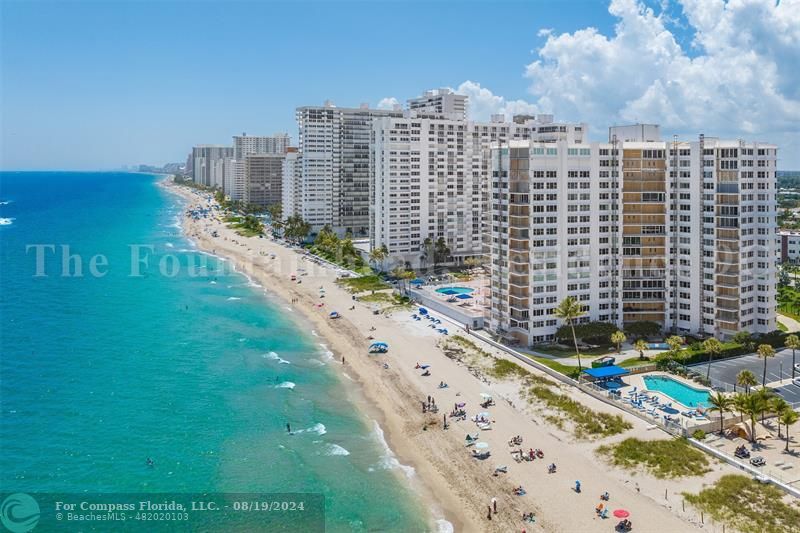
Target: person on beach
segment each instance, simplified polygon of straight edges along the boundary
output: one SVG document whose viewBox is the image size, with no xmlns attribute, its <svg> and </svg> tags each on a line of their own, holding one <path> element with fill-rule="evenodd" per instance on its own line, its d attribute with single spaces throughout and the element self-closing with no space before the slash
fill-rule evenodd
<svg viewBox="0 0 800 533">
<path fill-rule="evenodd" d="M 575 483 L 575 489 L 574 489 L 576 493 L 580 493 L 581 491 L 581 484 L 579 480 L 578 479 Z"/>
<path fill-rule="evenodd" d="M 342 363 L 344 366 L 345 362 L 345 358 L 346 357 L 342 356 Z"/>
<path fill-rule="evenodd" d="M 286 425 L 287 433 L 290 434 L 291 434 L 291 428 L 289 423 L 287 421 Z"/>
<path fill-rule="evenodd" d="M 493 510 L 494 514 L 497 514 L 497 501 L 495 497 L 494 496 L 491 500 Z"/>
</svg>

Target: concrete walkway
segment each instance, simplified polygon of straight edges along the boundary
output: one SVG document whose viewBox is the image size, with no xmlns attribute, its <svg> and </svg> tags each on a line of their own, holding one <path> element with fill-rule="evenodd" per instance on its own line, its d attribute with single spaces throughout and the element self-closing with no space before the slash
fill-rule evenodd
<svg viewBox="0 0 800 533">
<path fill-rule="evenodd" d="M 787 328 L 788 332 L 796 332 L 800 331 L 800 322 L 794 319 L 779 313 L 777 315 L 777 320 Z"/>
</svg>

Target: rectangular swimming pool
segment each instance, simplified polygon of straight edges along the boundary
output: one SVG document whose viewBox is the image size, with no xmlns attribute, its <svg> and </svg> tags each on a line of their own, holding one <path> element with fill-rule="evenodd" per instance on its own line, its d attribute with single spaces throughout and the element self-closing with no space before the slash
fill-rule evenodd
<svg viewBox="0 0 800 533">
<path fill-rule="evenodd" d="M 676 401 L 688 407 L 708 407 L 709 392 L 705 390 L 696 389 L 669 377 L 660 376 L 643 376 L 645 386 L 648 390 L 660 392 L 670 397 Z"/>
<path fill-rule="evenodd" d="M 447 295 L 453 295 L 468 294 L 474 292 L 475 289 L 467 287 L 454 286 L 450 287 L 444 287 L 436 289 L 436 292 Z"/>
</svg>

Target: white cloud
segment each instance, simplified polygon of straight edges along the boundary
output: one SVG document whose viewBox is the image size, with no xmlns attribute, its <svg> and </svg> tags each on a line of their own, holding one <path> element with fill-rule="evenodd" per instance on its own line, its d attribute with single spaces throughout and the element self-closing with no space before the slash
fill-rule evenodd
<svg viewBox="0 0 800 533">
<path fill-rule="evenodd" d="M 489 121 L 492 114 L 504 114 L 509 121 L 514 114 L 534 114 L 538 112 L 538 106 L 522 100 L 508 100 L 501 96 L 495 94 L 490 90 L 473 81 L 467 80 L 454 89 L 456 93 L 468 96 L 469 114 L 471 120 L 480 121 Z"/>
<path fill-rule="evenodd" d="M 678 0 L 694 35 L 691 55 L 679 45 L 669 27 L 671 20 L 663 11 L 658 13 L 636 0 L 611 0 L 608 11 L 618 19 L 613 34 L 607 36 L 590 27 L 569 33 L 539 32 L 547 39 L 538 52 L 539 58 L 527 66 L 526 75 L 531 81 L 530 89 L 539 108 L 553 111 L 559 119 L 586 120 L 599 131 L 614 123 L 637 121 L 660 123 L 668 131 L 694 135 L 701 132 L 716 136 L 745 137 L 756 140 L 788 143 L 781 147 L 782 168 L 800 168 L 800 21 L 800 0 Z"/>
<path fill-rule="evenodd" d="M 385 109 L 390 110 L 394 108 L 394 106 L 401 104 L 398 99 L 394 97 L 385 97 L 378 102 L 377 109 Z"/>
</svg>

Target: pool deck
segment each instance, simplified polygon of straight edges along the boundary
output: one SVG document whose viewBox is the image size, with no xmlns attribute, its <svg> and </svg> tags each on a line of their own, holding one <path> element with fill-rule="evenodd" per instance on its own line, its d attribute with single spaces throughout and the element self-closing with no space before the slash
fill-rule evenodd
<svg viewBox="0 0 800 533">
<path fill-rule="evenodd" d="M 644 377 L 649 376 L 662 376 L 674 380 L 694 389 L 713 392 L 709 389 L 693 382 L 665 372 L 657 371 L 643 374 L 638 374 L 626 376 L 622 380 L 629 385 L 618 389 L 623 399 L 628 397 L 628 393 L 635 389 L 638 392 L 647 392 L 648 396 L 657 398 L 660 405 L 667 405 L 672 404 L 672 408 L 677 410 L 679 413 L 671 414 L 672 418 L 680 422 L 683 427 L 690 428 L 695 426 L 708 424 L 711 420 L 709 417 L 704 418 L 688 417 L 680 414 L 687 411 L 693 411 L 697 408 L 685 405 L 676 399 L 662 392 L 648 389 L 645 384 Z M 657 407 L 653 416 L 662 416 L 666 413 Z M 645 403 L 646 411 L 652 411 L 653 407 L 649 404 Z"/>
<path fill-rule="evenodd" d="M 469 281 L 457 281 L 441 285 L 425 285 L 409 288 L 408 292 L 420 305 L 429 307 L 434 310 L 463 325 L 468 325 L 474 329 L 479 329 L 483 327 L 484 319 L 488 312 L 488 290 L 485 277 Z M 458 299 L 454 302 L 448 300 L 457 295 L 448 295 L 436 291 L 450 287 L 456 287 L 474 289 L 468 294 L 472 297 L 468 299 Z"/>
</svg>

